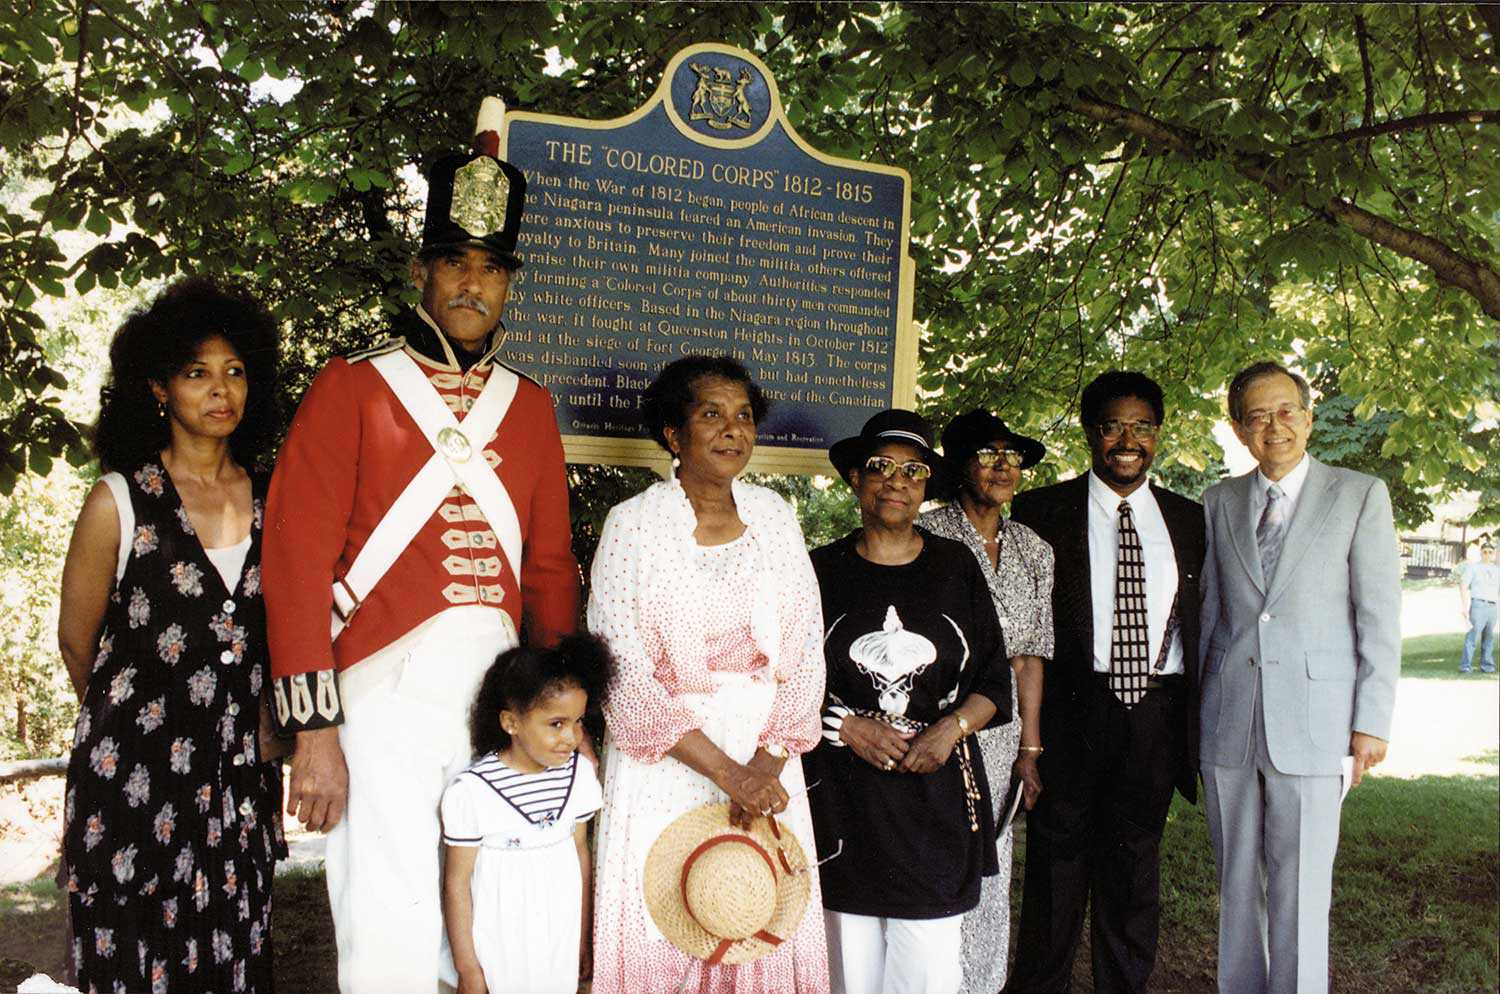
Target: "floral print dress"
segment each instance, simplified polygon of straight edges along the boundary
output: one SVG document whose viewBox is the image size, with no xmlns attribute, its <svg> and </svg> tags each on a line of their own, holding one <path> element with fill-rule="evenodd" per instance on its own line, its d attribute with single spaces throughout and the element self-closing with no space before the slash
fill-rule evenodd
<svg viewBox="0 0 1500 994">
<path fill-rule="evenodd" d="M 275 860 L 286 853 L 280 823 L 280 766 L 260 761 L 258 739 L 259 701 L 267 664 L 259 563 L 266 477 L 252 476 L 253 518 L 250 547 L 235 589 L 229 591 L 203 549 L 167 472 L 153 461 L 126 475 L 136 524 L 124 570 L 112 594 L 76 729 L 65 798 L 64 853 L 78 988 L 87 992 L 267 992 L 272 990 L 271 893 Z"/>
</svg>

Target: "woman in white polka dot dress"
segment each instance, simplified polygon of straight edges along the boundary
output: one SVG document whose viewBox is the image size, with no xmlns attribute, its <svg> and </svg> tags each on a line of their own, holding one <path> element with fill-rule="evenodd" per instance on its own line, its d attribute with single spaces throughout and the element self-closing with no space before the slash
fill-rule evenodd
<svg viewBox="0 0 1500 994">
<path fill-rule="evenodd" d="M 644 904 L 641 879 L 647 853 L 662 829 L 683 812 L 708 802 L 730 801 L 732 821 L 742 825 L 771 813 L 811 850 L 814 843 L 800 756 L 818 743 L 824 683 L 821 612 L 816 582 L 795 515 L 779 495 L 736 479 L 749 460 L 767 403 L 740 363 L 729 357 L 688 356 L 666 366 L 644 396 L 644 414 L 654 439 L 675 456 L 675 475 L 612 509 L 592 567 L 588 627 L 609 642 L 618 664 L 606 703 L 605 795 L 596 863 L 593 994 L 672 994 L 682 984 L 701 994 L 825 994 L 829 989 L 823 916 L 816 900 L 774 953 L 744 966 L 709 966 L 676 949 L 657 929 Z"/>
</svg>

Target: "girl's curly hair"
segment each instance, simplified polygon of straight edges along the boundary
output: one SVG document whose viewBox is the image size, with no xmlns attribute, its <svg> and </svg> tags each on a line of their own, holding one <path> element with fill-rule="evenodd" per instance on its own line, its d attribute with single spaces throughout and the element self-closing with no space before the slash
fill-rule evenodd
<svg viewBox="0 0 1500 994">
<path fill-rule="evenodd" d="M 552 693 L 576 687 L 586 693 L 591 711 L 602 700 L 613 670 L 613 660 L 607 645 L 594 635 L 584 633 L 565 637 L 553 648 L 518 647 L 502 653 L 484 675 L 470 714 L 470 734 L 474 755 L 479 756 L 508 748 L 512 738 L 501 729 L 498 716 L 502 709 L 524 714 Z"/>
</svg>

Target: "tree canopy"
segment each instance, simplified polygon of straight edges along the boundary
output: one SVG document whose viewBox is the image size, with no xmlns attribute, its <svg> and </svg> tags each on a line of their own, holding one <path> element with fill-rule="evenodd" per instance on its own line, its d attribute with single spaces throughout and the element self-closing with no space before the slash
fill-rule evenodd
<svg viewBox="0 0 1500 994">
<path fill-rule="evenodd" d="M 939 416 L 980 404 L 1049 436 L 1077 464 L 1082 444 L 1071 424 L 1080 387 L 1102 369 L 1124 365 L 1148 371 L 1166 386 L 1172 417 L 1164 455 L 1199 472 L 1220 457 L 1211 433 L 1228 375 L 1255 358 L 1296 356 L 1347 402 L 1351 422 L 1380 424 L 1372 458 L 1397 468 L 1407 486 L 1471 486 L 1485 473 L 1500 374 L 1500 97 L 1496 91 L 1498 8 L 1483 5 L 1117 4 L 705 4 L 137 3 L 130 0 L 6 0 L 0 34 L 0 289 L 8 303 L 0 322 L 0 492 L 59 455 L 85 459 L 78 428 L 53 403 L 64 382 L 42 345 L 40 302 L 192 271 L 246 276 L 285 324 L 293 394 L 325 357 L 358 344 L 411 295 L 405 272 L 421 209 L 403 177 L 434 149 L 464 146 L 481 96 L 498 92 L 514 108 L 605 119 L 635 109 L 654 89 L 668 58 L 695 41 L 724 41 L 756 52 L 774 71 L 792 122 L 809 142 L 831 153 L 903 166 L 913 177 L 912 231 L 924 401 Z M 58 247 L 66 232 L 90 233 L 93 246 L 71 258 Z M 27 179 L 46 191 L 31 202 L 14 202 Z"/>
</svg>

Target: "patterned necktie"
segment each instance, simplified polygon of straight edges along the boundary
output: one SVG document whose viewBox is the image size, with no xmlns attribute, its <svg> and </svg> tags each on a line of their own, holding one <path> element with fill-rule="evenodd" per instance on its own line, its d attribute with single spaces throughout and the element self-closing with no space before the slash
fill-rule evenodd
<svg viewBox="0 0 1500 994">
<path fill-rule="evenodd" d="M 1264 579 L 1268 585 L 1273 577 L 1281 554 L 1287 525 L 1285 494 L 1277 483 L 1271 483 L 1266 494 L 1266 504 L 1256 530 L 1256 538 Z"/>
<path fill-rule="evenodd" d="M 1134 525 L 1129 502 L 1121 500 L 1118 508 L 1117 555 L 1109 682 L 1112 690 L 1125 706 L 1133 706 L 1145 694 L 1149 669 L 1149 639 L 1144 560 L 1139 536 Z"/>
</svg>

